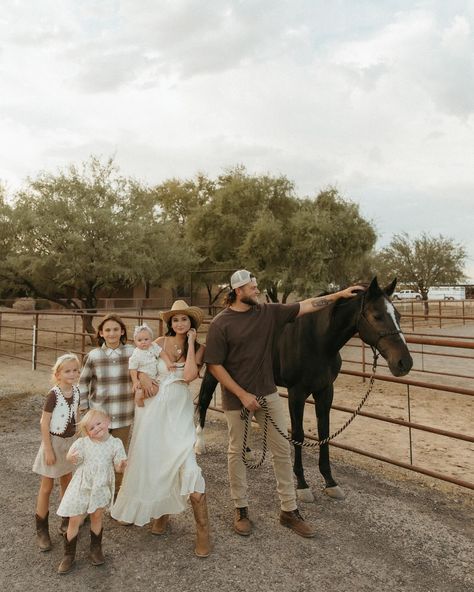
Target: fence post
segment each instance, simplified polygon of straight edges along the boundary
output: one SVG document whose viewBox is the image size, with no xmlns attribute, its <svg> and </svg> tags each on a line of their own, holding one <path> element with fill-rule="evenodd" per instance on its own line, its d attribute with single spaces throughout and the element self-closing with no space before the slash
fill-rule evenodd
<svg viewBox="0 0 474 592">
<path fill-rule="evenodd" d="M 73 349 L 76 349 L 76 340 L 77 322 L 77 315 L 74 311 L 73 316 L 74 325 L 73 332 L 74 332 L 73 339 Z"/>
<path fill-rule="evenodd" d="M 465 325 L 465 302 L 466 301 L 462 300 L 462 309 L 463 325 Z M 1 329 L 1 313 L 0 315 L 0 331 Z"/>
<path fill-rule="evenodd" d="M 441 299 L 438 303 L 439 307 L 439 328 L 442 328 L 442 324 L 441 309 Z"/>
<path fill-rule="evenodd" d="M 35 320 L 33 325 L 32 340 L 32 370 L 36 370 L 37 364 L 37 356 L 38 336 L 39 314 L 35 314 Z"/>
<path fill-rule="evenodd" d="M 365 345 L 364 341 L 361 340 L 362 346 L 362 371 L 365 375 L 366 369 L 366 360 L 365 349 Z M 367 382 L 366 381 L 366 377 L 364 375 L 363 377 L 363 383 Z"/>
<path fill-rule="evenodd" d="M 410 424 L 409 428 L 409 448 L 410 460 L 410 464 L 413 465 L 413 458 L 412 437 L 412 429 Z M 411 424 L 411 415 L 410 394 L 410 385 L 407 384 L 407 393 L 408 415 L 408 422 Z"/>
<path fill-rule="evenodd" d="M 81 315 L 82 321 L 81 343 L 81 366 L 84 362 L 85 342 L 86 325 L 85 327 L 86 321 L 84 315 Z"/>
<path fill-rule="evenodd" d="M 411 304 L 411 310 L 412 328 L 413 333 L 415 330 L 415 325 L 414 310 L 414 306 L 412 301 Z"/>
</svg>

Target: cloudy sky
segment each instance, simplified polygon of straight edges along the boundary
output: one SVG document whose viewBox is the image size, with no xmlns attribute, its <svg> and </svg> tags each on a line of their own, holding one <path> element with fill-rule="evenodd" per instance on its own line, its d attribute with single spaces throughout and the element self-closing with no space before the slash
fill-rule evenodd
<svg viewBox="0 0 474 592">
<path fill-rule="evenodd" d="M 359 203 L 363 214 L 374 222 L 379 232 L 379 246 L 387 244 L 394 232 L 443 234 L 465 244 L 468 250 L 467 274 L 474 276 L 474 0 L 180 0 L 3 0 L 0 16 L 0 179 L 11 193 L 30 175 L 87 159 L 89 155 L 115 156 L 122 172 L 154 184 L 174 176 L 186 179 L 200 170 L 214 176 L 230 165 L 244 164 L 251 173 L 284 174 L 295 182 L 298 195 L 314 195 L 327 185 L 335 185 L 345 197 Z"/>
</svg>

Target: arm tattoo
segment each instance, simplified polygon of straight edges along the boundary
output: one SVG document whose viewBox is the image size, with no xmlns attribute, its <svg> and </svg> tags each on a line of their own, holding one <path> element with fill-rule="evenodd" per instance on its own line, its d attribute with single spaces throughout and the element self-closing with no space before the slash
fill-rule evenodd
<svg viewBox="0 0 474 592">
<path fill-rule="evenodd" d="M 316 298 L 318 299 L 313 299 L 311 302 L 312 307 L 315 308 L 320 308 L 328 306 L 331 304 L 331 301 L 325 298 Z"/>
</svg>

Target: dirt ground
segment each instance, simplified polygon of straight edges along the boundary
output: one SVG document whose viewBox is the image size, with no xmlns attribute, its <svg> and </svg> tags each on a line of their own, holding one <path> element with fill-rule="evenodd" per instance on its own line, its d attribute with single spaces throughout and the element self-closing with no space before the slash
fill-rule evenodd
<svg viewBox="0 0 474 592">
<path fill-rule="evenodd" d="M 214 551 L 205 561 L 193 557 L 194 526 L 190 510 L 172 519 L 172 531 L 164 537 L 152 537 L 147 528 L 123 527 L 106 517 L 104 539 L 106 565 L 94 568 L 86 561 L 88 534 L 83 527 L 75 570 L 62 578 L 55 573 L 62 554 L 62 543 L 55 529 L 60 520 L 53 514 L 58 502 L 57 490 L 51 503 L 53 551 L 40 554 L 35 545 L 33 514 L 39 478 L 30 471 L 40 440 L 38 421 L 44 396 L 48 388 L 48 374 L 43 370 L 32 372 L 28 364 L 0 357 L 1 493 L 2 527 L 0 537 L 0 590 L 87 590 L 142 591 L 164 589 L 170 592 L 202 590 L 225 592 L 249 590 L 353 592 L 392 590 L 399 592 L 466 592 L 474 588 L 474 575 L 472 570 L 474 502 L 471 491 L 332 448 L 334 474 L 348 497 L 341 502 L 331 500 L 321 492 L 322 483 L 313 453 L 306 452 L 306 471 L 317 501 L 301 508 L 305 517 L 317 526 L 317 538 L 304 541 L 278 524 L 278 503 L 270 460 L 250 475 L 251 514 L 256 526 L 254 535 L 245 540 L 231 530 L 232 507 L 228 497 L 225 448 L 226 432 L 221 414 L 210 413 L 207 430 L 208 454 L 198 457 L 207 482 Z M 358 417 L 339 440 L 407 461 L 407 430 L 384 424 L 379 433 L 368 427 L 374 423 Z M 416 464 L 427 462 L 435 469 L 472 481 L 472 446 L 464 442 L 459 450 L 441 441 L 417 439 L 413 459 Z M 445 429 L 467 430 L 472 422 L 472 406 L 451 415 L 452 398 L 435 397 L 441 406 L 433 415 L 434 402 L 421 393 L 411 393 L 413 421 L 439 421 Z M 406 416 L 406 393 L 397 391 L 400 386 L 378 383 L 370 402 L 372 412 L 391 410 L 394 417 Z M 339 377 L 336 396 L 340 404 L 353 404 L 364 390 L 359 378 Z M 348 416 L 334 411 L 332 418 L 333 429 Z M 313 429 L 309 412 L 307 429 Z M 439 466 L 433 465 L 433 458 L 439 458 Z"/>
</svg>

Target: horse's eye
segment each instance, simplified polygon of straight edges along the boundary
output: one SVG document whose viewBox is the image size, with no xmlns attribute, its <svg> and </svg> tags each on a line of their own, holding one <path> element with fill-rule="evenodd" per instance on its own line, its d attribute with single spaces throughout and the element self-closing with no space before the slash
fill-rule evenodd
<svg viewBox="0 0 474 592">
<path fill-rule="evenodd" d="M 379 321 L 383 320 L 383 319 L 382 315 L 378 314 L 374 314 L 374 320 Z"/>
</svg>

